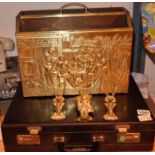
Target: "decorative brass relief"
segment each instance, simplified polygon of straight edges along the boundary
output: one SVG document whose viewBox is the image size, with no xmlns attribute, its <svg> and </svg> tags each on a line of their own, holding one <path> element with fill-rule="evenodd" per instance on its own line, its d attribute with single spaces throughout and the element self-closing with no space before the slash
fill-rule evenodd
<svg viewBox="0 0 155 155">
<path fill-rule="evenodd" d="M 63 32 L 51 33 L 49 35 L 45 36 L 42 35 L 38 37 L 35 33 L 31 36 L 24 36 L 26 37 L 17 36 L 17 45 L 19 53 L 19 59 L 20 65 L 21 75 L 23 86 L 23 90 L 24 96 L 42 96 L 55 95 L 55 91 L 64 85 L 65 89 L 63 94 L 75 95 L 85 88 L 87 88 L 90 94 L 107 93 L 114 92 L 111 83 L 115 81 L 117 88 L 117 92 L 128 92 L 128 87 L 130 68 L 131 47 L 132 43 L 132 33 L 126 32 L 126 31 L 118 33 L 114 32 L 104 32 L 100 31 L 90 32 L 85 31 L 83 32 L 67 32 Z"/>
</svg>

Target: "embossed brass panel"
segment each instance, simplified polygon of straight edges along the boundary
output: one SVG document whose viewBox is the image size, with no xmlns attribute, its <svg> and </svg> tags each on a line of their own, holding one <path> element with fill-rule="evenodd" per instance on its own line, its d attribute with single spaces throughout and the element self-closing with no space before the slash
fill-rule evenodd
<svg viewBox="0 0 155 155">
<path fill-rule="evenodd" d="M 114 26 L 109 23 L 110 28 L 101 27 L 100 23 L 100 28 L 92 29 L 80 27 L 81 22 L 77 30 L 63 30 L 63 24 L 62 27 L 62 31 L 43 31 L 44 29 L 40 29 L 40 32 L 35 32 L 35 27 L 38 31 L 37 25 L 29 29 L 34 29 L 34 32 L 24 32 L 18 28 L 16 35 L 19 58 L 20 69 L 23 88 L 23 93 L 25 97 L 30 96 L 45 96 L 54 95 L 63 90 L 65 95 L 74 95 L 79 93 L 84 90 L 92 94 L 105 93 L 110 93 L 115 91 L 115 93 L 128 93 L 128 88 L 130 69 L 132 41 L 132 28 L 129 16 L 127 12 L 122 12 L 120 13 L 126 15 L 126 26 L 119 28 L 120 23 L 115 21 L 118 15 L 116 13 L 110 22 L 118 24 Z M 34 19 L 32 15 L 33 20 L 38 22 L 45 16 L 37 16 L 36 14 Z M 94 17 L 94 13 L 86 13 L 88 18 Z M 100 18 L 106 16 L 105 12 L 102 16 L 100 12 Z M 45 17 L 48 20 L 56 17 Z M 61 21 L 62 13 L 58 21 Z M 30 17 L 25 19 L 27 23 Z M 68 24 L 70 28 L 72 23 Z M 85 14 L 80 18 L 84 18 Z M 64 25 L 66 29 L 68 25 Z M 73 18 L 74 14 L 70 17 Z M 84 23 L 88 23 L 85 20 Z"/>
</svg>

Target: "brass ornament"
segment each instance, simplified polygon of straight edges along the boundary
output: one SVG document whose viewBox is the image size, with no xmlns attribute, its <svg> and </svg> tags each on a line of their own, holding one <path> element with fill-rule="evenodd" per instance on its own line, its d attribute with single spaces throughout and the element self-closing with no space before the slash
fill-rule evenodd
<svg viewBox="0 0 155 155">
<path fill-rule="evenodd" d="M 94 112 L 94 110 L 92 104 L 92 95 L 90 95 L 86 93 L 82 93 L 77 97 L 76 98 L 77 106 L 78 112 L 79 110 L 80 116 L 78 117 L 78 121 L 84 121 L 82 122 L 92 121 L 93 119 L 89 114 Z"/>
<path fill-rule="evenodd" d="M 53 99 L 53 105 L 54 105 L 56 110 L 54 111 L 57 111 L 53 113 L 50 118 L 53 120 L 64 120 L 65 119 L 65 115 L 63 114 L 62 109 L 65 103 L 64 101 L 65 101 L 64 97 L 61 95 L 57 96 Z"/>
<path fill-rule="evenodd" d="M 107 109 L 107 113 L 103 115 L 103 119 L 108 120 L 109 120 L 113 121 L 118 119 L 118 118 L 114 112 L 114 108 L 116 107 L 116 101 L 115 94 L 109 95 L 108 93 L 105 98 L 105 101 L 104 105 L 105 105 Z"/>
</svg>

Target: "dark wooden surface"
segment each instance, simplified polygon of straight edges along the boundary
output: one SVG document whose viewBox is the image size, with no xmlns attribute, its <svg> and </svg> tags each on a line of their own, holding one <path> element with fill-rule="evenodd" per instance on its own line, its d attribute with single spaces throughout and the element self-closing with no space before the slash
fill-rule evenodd
<svg viewBox="0 0 155 155">
<path fill-rule="evenodd" d="M 106 121 L 102 119 L 103 114 L 105 114 L 106 110 L 104 106 L 104 95 L 97 95 L 93 96 L 93 105 L 95 109 L 93 116 L 93 121 L 89 122 L 77 122 L 78 113 L 76 109 L 75 96 L 65 96 L 66 104 L 62 111 L 66 114 L 66 120 L 60 121 L 54 121 L 50 120 L 50 115 L 54 112 L 54 108 L 52 104 L 52 97 L 28 98 L 22 97 L 21 87 L 19 87 L 18 91 L 7 113 L 2 126 L 3 137 L 5 149 L 7 151 L 60 151 L 54 143 L 52 138 L 56 135 L 57 136 L 62 136 L 66 137 L 65 144 L 65 149 L 71 150 L 82 149 L 87 150 L 91 149 L 91 138 L 95 135 L 104 135 L 104 142 L 99 146 L 98 151 L 139 151 L 137 150 L 145 151 L 152 150 L 154 137 L 155 125 L 155 121 L 141 122 L 137 119 L 137 109 L 148 109 L 148 108 L 137 87 L 133 79 L 130 79 L 130 85 L 128 94 L 116 94 L 117 102 L 117 106 L 115 112 L 118 117 L 118 121 Z M 29 134 L 27 130 L 27 126 L 35 126 L 34 125 L 41 126 L 42 130 L 40 134 L 41 140 L 41 144 L 38 146 L 18 146 L 16 139 L 17 134 Z M 116 138 L 117 140 L 117 132 L 116 126 L 121 124 L 126 124 L 130 126 L 129 132 L 141 132 L 141 142 L 136 144 L 118 144 Z"/>
<path fill-rule="evenodd" d="M 65 105 L 63 109 L 64 114 L 66 115 L 66 119 L 62 121 L 54 121 L 50 120 L 50 115 L 54 112 L 54 108 L 52 104 L 52 101 L 53 97 L 30 97 L 24 98 L 22 95 L 22 90 L 20 86 L 15 97 L 12 102 L 12 104 L 7 114 L 3 123 L 5 125 L 18 124 L 22 124 L 37 123 L 42 124 L 40 123 L 52 124 L 71 123 L 82 124 L 77 121 L 78 114 L 78 110 L 77 112 L 76 107 L 75 96 L 66 96 L 65 99 L 66 104 Z M 148 107 L 141 95 L 133 79 L 130 79 L 130 83 L 129 92 L 128 94 L 117 94 L 116 96 L 117 102 L 117 106 L 115 109 L 115 113 L 116 113 L 118 117 L 118 121 L 106 121 L 102 119 L 102 115 L 106 113 L 106 109 L 104 105 L 104 99 L 105 95 L 93 95 L 93 99 L 92 103 L 95 110 L 95 111 L 93 115 L 93 119 L 94 120 L 89 123 L 82 123 L 83 125 L 98 123 L 105 123 L 110 124 L 114 122 L 139 122 L 137 117 L 137 113 L 136 110 L 139 109 L 148 109 Z M 150 122 L 145 122 L 148 123 Z"/>
</svg>

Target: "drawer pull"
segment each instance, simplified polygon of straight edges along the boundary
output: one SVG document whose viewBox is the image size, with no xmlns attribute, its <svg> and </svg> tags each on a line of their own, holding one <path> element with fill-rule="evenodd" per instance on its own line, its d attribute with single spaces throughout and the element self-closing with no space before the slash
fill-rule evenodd
<svg viewBox="0 0 155 155">
<path fill-rule="evenodd" d="M 59 136 L 61 137 L 54 137 L 54 143 L 65 143 L 65 137 L 63 136 Z"/>
<path fill-rule="evenodd" d="M 28 132 L 29 130 L 30 135 L 38 135 L 42 128 L 39 126 L 29 126 L 31 127 L 27 127 Z"/>
<path fill-rule="evenodd" d="M 93 135 L 92 140 L 94 143 L 97 142 L 103 143 L 104 141 L 104 136 L 100 135 L 101 136 L 94 136 Z"/>
<path fill-rule="evenodd" d="M 117 125 L 115 126 L 116 130 L 118 130 L 121 134 L 122 132 L 126 132 L 130 129 L 130 125 L 123 124 L 125 125 Z"/>
</svg>

